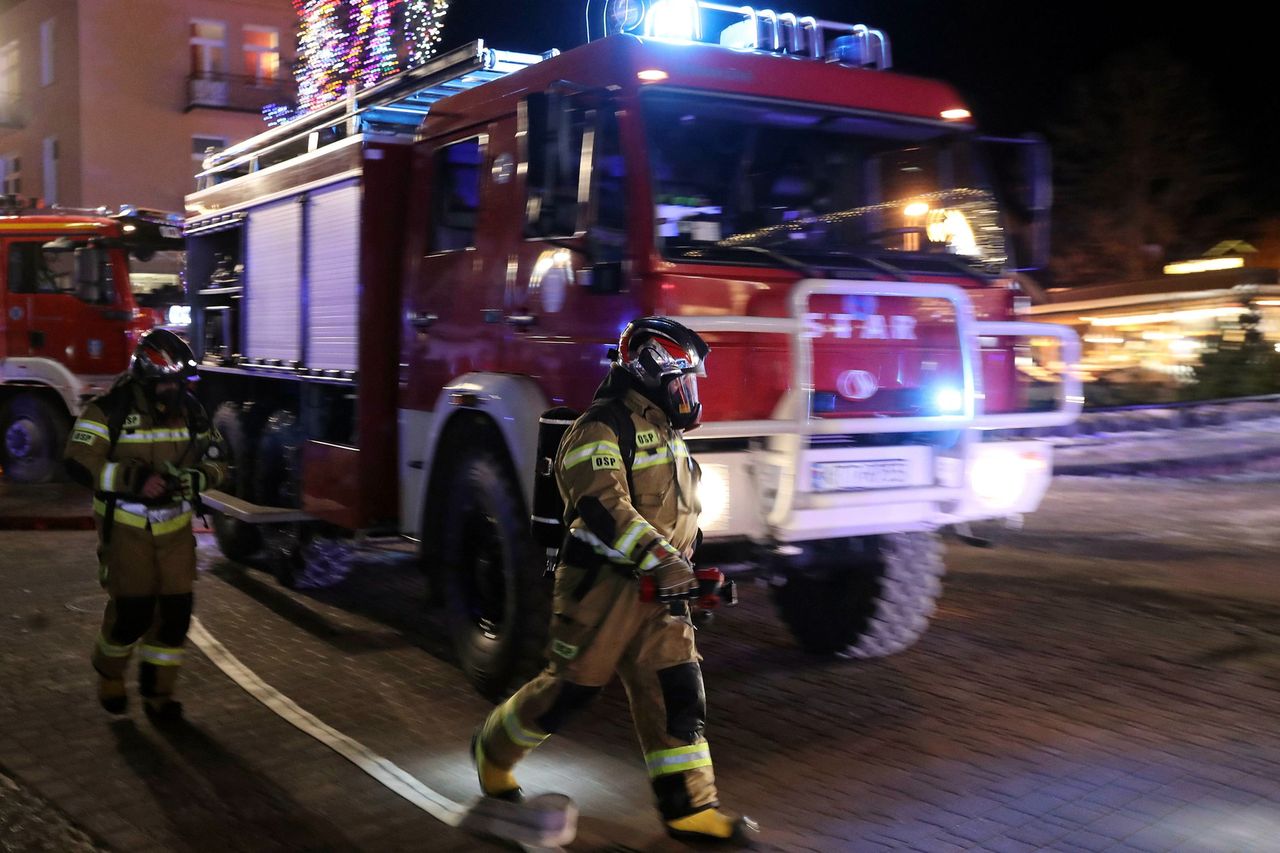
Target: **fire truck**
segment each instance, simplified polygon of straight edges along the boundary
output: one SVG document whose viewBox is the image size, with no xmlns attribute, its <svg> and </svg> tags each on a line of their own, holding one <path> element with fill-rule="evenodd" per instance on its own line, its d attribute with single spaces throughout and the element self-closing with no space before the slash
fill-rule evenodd
<svg viewBox="0 0 1280 853">
<path fill-rule="evenodd" d="M 1035 510 L 1047 487 L 1052 463 L 1045 443 L 989 440 L 992 431 L 1063 424 L 1079 413 L 1078 341 L 1070 329 L 1018 321 L 1019 269 L 1010 246 L 1046 223 L 1048 172 L 1038 146 L 981 139 L 959 95 L 948 85 L 893 72 L 888 37 L 874 29 L 711 2 L 608 3 L 587 43 L 563 53 L 515 54 L 473 43 L 207 158 L 187 208 L 188 267 L 203 394 L 234 455 L 233 485 L 205 496 L 223 553 L 245 560 L 281 537 L 340 531 L 412 538 L 465 671 L 482 693 L 498 694 L 539 659 L 549 610 L 545 560 L 529 532 L 539 415 L 552 406 L 587 407 L 625 323 L 641 315 L 668 315 L 701 332 L 713 348 L 700 392 L 707 420 L 687 440 L 702 469 L 702 561 L 720 560 L 769 580 L 782 618 L 805 649 L 862 658 L 904 650 L 924 631 L 941 587 L 940 529 Z M 1018 151 L 996 186 L 985 151 L 1005 142 Z"/>
<path fill-rule="evenodd" d="M 108 389 L 117 374 L 126 369 L 133 344 L 140 333 L 165 320 L 138 306 L 133 289 L 135 269 L 164 255 L 179 256 L 183 249 L 181 217 L 127 206 L 117 211 L 39 208 L 29 201 L 0 196 L 0 464 L 6 477 L 17 482 L 43 482 L 57 477 L 69 425 L 87 400 Z M 178 285 L 177 270 L 157 276 Z"/>
</svg>

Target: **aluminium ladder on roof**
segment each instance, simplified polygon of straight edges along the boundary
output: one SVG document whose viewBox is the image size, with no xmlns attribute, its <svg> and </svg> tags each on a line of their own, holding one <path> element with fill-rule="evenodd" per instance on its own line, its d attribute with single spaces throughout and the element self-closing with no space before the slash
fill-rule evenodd
<svg viewBox="0 0 1280 853">
<path fill-rule="evenodd" d="M 432 106 L 441 99 L 500 78 L 558 54 L 558 50 L 539 55 L 496 50 L 485 47 L 483 40 L 477 40 L 428 62 L 396 74 L 366 90 L 351 93 L 345 100 L 292 120 L 206 157 L 197 181 L 202 189 L 257 171 L 265 158 L 273 165 L 316 150 L 325 144 L 367 132 L 392 137 L 411 138 Z"/>
</svg>

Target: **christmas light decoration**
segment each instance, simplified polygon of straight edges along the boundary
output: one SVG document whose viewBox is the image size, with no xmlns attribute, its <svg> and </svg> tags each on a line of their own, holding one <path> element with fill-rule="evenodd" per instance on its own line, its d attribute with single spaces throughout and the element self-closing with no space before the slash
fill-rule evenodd
<svg viewBox="0 0 1280 853">
<path fill-rule="evenodd" d="M 409 47 L 408 66 L 415 66 L 424 62 L 438 50 L 443 36 L 443 21 L 449 6 L 448 0 L 408 0 L 406 8 L 406 28 Z"/>
<path fill-rule="evenodd" d="M 405 65 L 410 67 L 420 64 L 437 51 L 442 39 L 443 20 L 448 8 L 448 0 L 291 0 L 299 18 L 297 79 L 298 87 L 298 109 L 294 111 L 283 105 L 273 104 L 264 109 L 264 116 L 272 127 L 300 115 L 340 101 L 350 89 L 360 90 L 372 86 L 398 70 L 401 63 L 396 24 L 397 14 L 403 6 Z"/>
</svg>

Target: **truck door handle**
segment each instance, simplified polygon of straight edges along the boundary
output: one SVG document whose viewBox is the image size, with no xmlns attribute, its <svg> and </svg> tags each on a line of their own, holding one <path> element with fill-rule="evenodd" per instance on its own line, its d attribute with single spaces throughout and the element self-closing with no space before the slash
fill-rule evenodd
<svg viewBox="0 0 1280 853">
<path fill-rule="evenodd" d="M 435 314 L 426 312 L 412 312 L 409 317 L 410 324 L 415 328 L 421 330 L 425 330 L 438 321 L 439 317 Z"/>
<path fill-rule="evenodd" d="M 514 314 L 505 316 L 505 321 L 510 325 L 518 329 L 523 329 L 532 326 L 536 321 L 536 316 L 531 314 Z"/>
</svg>

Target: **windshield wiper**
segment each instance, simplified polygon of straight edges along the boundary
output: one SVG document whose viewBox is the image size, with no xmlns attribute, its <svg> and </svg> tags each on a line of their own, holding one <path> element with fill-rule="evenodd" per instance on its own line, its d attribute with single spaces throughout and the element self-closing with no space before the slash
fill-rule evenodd
<svg viewBox="0 0 1280 853">
<path fill-rule="evenodd" d="M 798 271 L 806 277 L 811 278 L 818 277 L 813 269 L 799 260 L 772 249 L 751 245 L 738 245 L 726 246 L 713 244 L 705 247 L 681 247 L 677 249 L 686 257 L 696 257 L 701 254 L 722 253 L 726 252 L 743 251 L 763 256 L 773 261 L 780 266 Z"/>
</svg>

